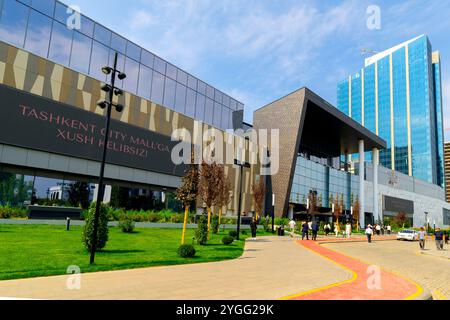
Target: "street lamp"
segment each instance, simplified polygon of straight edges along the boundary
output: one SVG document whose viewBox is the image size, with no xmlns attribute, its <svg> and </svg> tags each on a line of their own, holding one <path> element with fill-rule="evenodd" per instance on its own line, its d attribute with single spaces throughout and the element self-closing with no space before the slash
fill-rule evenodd
<svg viewBox="0 0 450 320">
<path fill-rule="evenodd" d="M 102 68 L 102 72 L 106 75 L 112 74 L 110 84 L 102 84 L 101 90 L 109 94 L 107 101 L 99 101 L 96 105 L 102 109 L 107 109 L 106 122 L 106 130 L 104 136 L 104 140 L 100 173 L 98 183 L 98 189 L 94 219 L 93 234 L 93 240 L 90 255 L 90 264 L 94 264 L 96 250 L 98 226 L 99 220 L 101 202 L 104 196 L 104 188 L 103 183 L 106 158 L 109 135 L 110 123 L 112 108 L 114 105 L 116 112 L 123 112 L 124 106 L 120 104 L 113 104 L 113 95 L 119 96 L 123 94 L 123 91 L 115 86 L 116 75 L 119 80 L 122 80 L 126 78 L 126 74 L 117 70 L 118 53 L 116 51 L 114 58 L 114 64 L 113 68 L 106 66 Z"/>
<path fill-rule="evenodd" d="M 237 230 L 237 238 L 235 239 L 239 240 L 240 228 L 241 223 L 242 197 L 242 191 L 243 171 L 243 167 L 250 168 L 250 164 L 247 162 L 243 162 L 237 159 L 235 159 L 234 162 L 235 165 L 240 167 L 240 181 L 239 198 L 238 211 Z"/>
</svg>

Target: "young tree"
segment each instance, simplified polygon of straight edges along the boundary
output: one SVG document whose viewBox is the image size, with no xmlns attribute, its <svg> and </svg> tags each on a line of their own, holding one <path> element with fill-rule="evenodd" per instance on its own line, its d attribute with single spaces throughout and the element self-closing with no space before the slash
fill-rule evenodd
<svg viewBox="0 0 450 320">
<path fill-rule="evenodd" d="M 224 206 L 227 207 L 230 201 L 231 195 L 230 190 L 231 192 L 231 183 L 228 177 L 223 170 L 221 170 L 223 175 L 224 176 L 220 179 L 221 183 L 219 186 L 219 190 L 220 190 L 217 197 L 217 204 L 219 207 L 219 213 L 218 222 L 219 228 L 221 224 L 222 212 Z M 223 169 L 223 165 L 222 168 Z"/>
<path fill-rule="evenodd" d="M 210 236 L 211 218 L 211 210 L 212 206 L 216 205 L 218 197 L 219 191 L 218 185 L 219 187 L 223 183 L 219 180 L 222 178 L 220 172 L 219 165 L 216 163 L 209 164 L 204 161 L 201 165 L 199 176 L 199 193 L 202 200 L 206 205 L 208 213 L 208 237 Z"/>
<path fill-rule="evenodd" d="M 69 203 L 73 206 L 78 206 L 80 205 L 83 209 L 87 209 L 89 206 L 89 187 L 87 183 L 83 182 L 76 182 L 71 184 L 70 185 L 68 191 Z"/>
<path fill-rule="evenodd" d="M 308 212 L 313 218 L 314 216 L 314 215 L 317 211 L 317 191 L 313 190 L 311 190 L 308 195 L 309 203 L 309 207 Z"/>
<path fill-rule="evenodd" d="M 342 212 L 343 207 L 341 205 L 341 201 L 339 199 L 339 194 L 336 194 L 336 197 L 334 199 L 334 217 L 335 215 L 337 225 L 339 226 L 339 219 Z"/>
<path fill-rule="evenodd" d="M 394 221 L 398 227 L 404 228 L 406 223 L 408 219 L 406 213 L 402 212 L 400 212 L 394 217 Z"/>
<path fill-rule="evenodd" d="M 359 201 L 358 196 L 356 196 L 356 200 L 353 203 L 353 220 L 356 221 L 356 226 L 359 230 L 359 217 L 361 208 L 360 205 Z"/>
<path fill-rule="evenodd" d="M 198 190 L 199 176 L 197 168 L 195 164 L 191 164 L 189 169 L 186 173 L 182 180 L 182 184 L 180 188 L 177 189 L 176 194 L 176 199 L 182 203 L 185 210 L 184 220 L 183 227 L 182 238 L 181 245 L 185 244 L 185 240 L 187 224 L 188 217 L 189 211 L 190 206 L 193 201 L 196 200 L 198 194 Z"/>
<path fill-rule="evenodd" d="M 266 191 L 265 185 L 263 180 L 261 176 L 258 182 L 252 185 L 252 189 L 253 201 L 256 213 L 256 220 L 260 219 L 259 218 L 259 215 L 262 214 L 263 206 L 263 202 Z"/>
</svg>

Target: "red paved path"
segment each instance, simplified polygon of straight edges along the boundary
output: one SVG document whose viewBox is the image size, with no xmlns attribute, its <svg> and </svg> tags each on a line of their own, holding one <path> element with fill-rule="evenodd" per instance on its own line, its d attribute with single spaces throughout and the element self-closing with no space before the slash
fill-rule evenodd
<svg viewBox="0 0 450 320">
<path fill-rule="evenodd" d="M 372 276 L 372 273 L 368 274 L 367 272 L 370 265 L 323 247 L 318 242 L 308 241 L 298 241 L 298 244 L 316 253 L 350 271 L 353 275 L 352 279 L 339 283 L 290 296 L 285 299 L 292 300 L 396 300 L 413 299 L 422 294 L 423 290 L 420 286 L 411 281 L 381 269 L 381 289 L 369 289 L 367 285 L 368 278 Z"/>
</svg>

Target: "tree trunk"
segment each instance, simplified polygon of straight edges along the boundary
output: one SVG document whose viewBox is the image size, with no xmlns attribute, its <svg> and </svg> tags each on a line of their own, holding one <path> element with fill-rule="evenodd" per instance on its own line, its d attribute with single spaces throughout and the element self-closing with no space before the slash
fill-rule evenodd
<svg viewBox="0 0 450 320">
<path fill-rule="evenodd" d="M 185 243 L 185 238 L 187 226 L 188 214 L 189 210 L 189 206 L 185 206 L 185 211 L 183 227 L 182 237 L 182 241 L 181 244 L 184 245 Z"/>
<path fill-rule="evenodd" d="M 220 229 L 222 214 L 222 207 L 220 207 L 219 210 L 219 215 L 218 219 L 219 231 Z"/>
<path fill-rule="evenodd" d="M 208 240 L 210 240 L 210 235 L 211 219 L 211 209 L 212 208 L 208 207 Z"/>
</svg>

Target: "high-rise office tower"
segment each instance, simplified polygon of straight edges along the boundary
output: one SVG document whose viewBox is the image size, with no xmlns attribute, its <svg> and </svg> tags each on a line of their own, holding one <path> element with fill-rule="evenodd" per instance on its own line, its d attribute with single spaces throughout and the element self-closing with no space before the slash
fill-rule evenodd
<svg viewBox="0 0 450 320">
<path fill-rule="evenodd" d="M 339 109 L 384 139 L 387 143 L 387 149 L 380 152 L 380 164 L 386 167 L 443 187 L 444 183 L 443 108 L 442 104 L 441 71 L 439 52 L 433 52 L 431 44 L 426 34 L 415 38 L 366 59 L 365 66 L 355 74 L 338 83 L 337 104 Z"/>
</svg>

